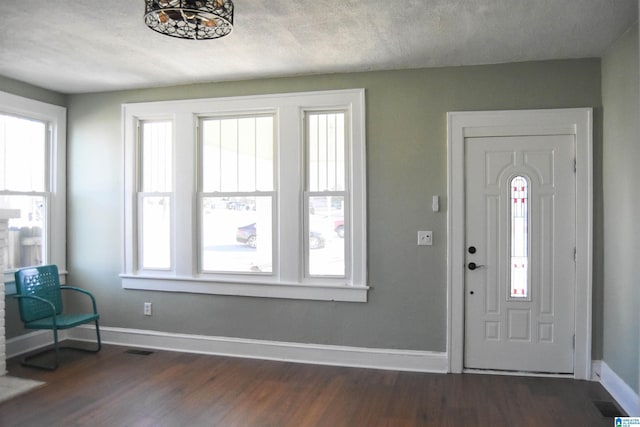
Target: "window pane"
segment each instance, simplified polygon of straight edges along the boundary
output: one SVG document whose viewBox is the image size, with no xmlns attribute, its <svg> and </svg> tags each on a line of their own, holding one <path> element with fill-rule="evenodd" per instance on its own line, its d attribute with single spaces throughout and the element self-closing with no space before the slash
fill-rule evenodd
<svg viewBox="0 0 640 427">
<path fill-rule="evenodd" d="M 512 202 L 511 213 L 511 283 L 510 296 L 513 298 L 528 298 L 528 249 L 529 245 L 528 232 L 528 181 L 523 176 L 516 176 L 511 183 L 511 198 Z"/>
<path fill-rule="evenodd" d="M 202 242 L 201 254 L 202 271 L 210 272 L 272 273 L 273 232 L 272 227 L 272 197 L 261 196 L 259 197 L 203 197 L 202 204 Z"/>
<path fill-rule="evenodd" d="M 337 113 L 308 113 L 307 118 L 307 155 L 308 159 L 307 176 L 307 190 L 312 191 L 345 191 L 345 115 L 342 111 Z"/>
<path fill-rule="evenodd" d="M 164 196 L 142 196 L 141 255 L 141 266 L 145 269 L 171 269 L 171 206 L 170 197 Z"/>
<path fill-rule="evenodd" d="M 202 124 L 202 192 L 240 192 L 273 191 L 274 157 L 274 139 L 273 116 L 249 117 L 217 119 L 203 119 Z"/>
<path fill-rule="evenodd" d="M 203 193 L 228 193 L 217 197 L 203 196 L 201 218 L 201 269 L 205 272 L 272 273 L 273 259 L 272 229 L 273 225 L 272 194 L 266 196 L 257 193 L 274 191 L 274 137 L 273 116 L 244 116 L 224 118 L 206 118 L 201 121 L 202 166 L 201 170 L 202 188 Z"/>
<path fill-rule="evenodd" d="M 142 122 L 142 180 L 141 191 L 146 192 L 168 192 L 172 191 L 172 122 L 168 121 L 163 121 L 159 122 Z"/>
<path fill-rule="evenodd" d="M 140 236 L 140 267 L 146 269 L 167 270 L 171 268 L 171 198 L 169 194 L 172 190 L 172 169 L 173 158 L 172 154 L 173 126 L 172 121 L 146 121 L 141 123 L 141 185 L 140 191 L 146 194 L 141 195 Z"/>
<path fill-rule="evenodd" d="M 4 266 L 7 270 L 42 264 L 44 260 L 43 233 L 46 223 L 45 219 L 46 207 L 45 198 L 41 196 L 0 196 L 0 206 L 4 209 L 16 209 L 20 211 L 20 217 L 8 220 L 8 243 L 4 250 Z"/>
<path fill-rule="evenodd" d="M 344 196 L 310 196 L 309 201 L 309 216 L 308 220 L 309 228 L 309 234 L 307 243 L 308 275 L 313 276 L 345 276 L 345 245 Z"/>
<path fill-rule="evenodd" d="M 306 237 L 307 263 L 307 276 L 345 277 L 345 256 L 346 250 L 345 235 L 344 206 L 346 184 L 345 141 L 345 112 L 311 112 L 306 115 L 307 136 L 306 147 L 307 164 L 306 169 L 306 187 L 309 192 L 308 199 L 308 216 L 306 220 L 306 226 L 309 233 Z"/>
<path fill-rule="evenodd" d="M 0 115 L 0 190 L 19 191 L 33 191 L 42 192 L 47 191 L 45 178 L 46 168 L 46 126 L 44 122 L 4 115 Z"/>
</svg>

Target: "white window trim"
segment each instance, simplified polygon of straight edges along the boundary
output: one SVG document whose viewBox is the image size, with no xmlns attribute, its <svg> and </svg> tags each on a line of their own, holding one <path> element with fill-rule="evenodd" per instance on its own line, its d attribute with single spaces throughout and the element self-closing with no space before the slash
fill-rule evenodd
<svg viewBox="0 0 640 427">
<path fill-rule="evenodd" d="M 47 224 L 45 238 L 46 243 L 44 263 L 56 264 L 61 272 L 66 272 L 66 108 L 3 92 L 0 92 L 0 113 L 39 120 L 47 123 L 48 139 L 48 179 L 50 183 L 47 210 Z M 11 283 L 14 279 L 12 271 L 6 271 L 3 278 L 5 283 Z"/>
<path fill-rule="evenodd" d="M 122 286 L 126 289 L 300 299 L 363 302 L 367 301 L 366 218 L 366 183 L 365 114 L 364 89 L 343 90 L 188 100 L 122 104 L 124 150 L 124 236 Z M 279 191 L 290 191 L 301 196 L 304 141 L 303 125 L 304 111 L 319 109 L 348 109 L 351 119 L 350 128 L 351 142 L 349 146 L 351 207 L 349 222 L 351 226 L 351 244 L 349 248 L 349 279 L 316 279 L 304 278 L 304 250 L 295 244 L 285 246 L 276 242 L 278 265 L 274 265 L 273 276 L 229 275 L 200 274 L 198 270 L 197 249 L 198 220 L 196 179 L 194 175 L 175 173 L 175 196 L 173 237 L 188 235 L 194 237 L 187 239 L 175 239 L 174 252 L 181 256 L 175 256 L 172 270 L 167 272 L 138 270 L 136 266 L 135 178 L 137 162 L 136 143 L 138 122 L 142 120 L 172 119 L 179 149 L 175 149 L 175 161 L 197 165 L 197 124 L 199 117 L 209 115 L 275 112 L 277 140 L 298 140 L 297 149 L 277 150 L 277 181 L 280 185 Z M 295 210 L 279 205 L 276 210 L 279 224 L 299 223 L 303 213 L 300 198 Z M 280 234 L 284 240 L 293 241 L 287 233 L 292 232 L 282 227 Z M 296 171 L 279 168 L 283 164 L 299 164 Z M 283 120 L 298 126 L 280 126 Z M 285 260 L 298 258 L 300 266 Z M 177 209 L 178 206 L 190 206 L 190 209 Z"/>
</svg>

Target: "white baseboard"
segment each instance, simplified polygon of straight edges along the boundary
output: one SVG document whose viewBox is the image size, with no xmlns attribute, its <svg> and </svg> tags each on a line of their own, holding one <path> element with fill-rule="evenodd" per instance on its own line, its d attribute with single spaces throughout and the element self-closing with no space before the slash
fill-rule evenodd
<svg viewBox="0 0 640 427">
<path fill-rule="evenodd" d="M 600 382 L 601 382 L 602 361 L 600 360 L 593 360 L 592 362 L 591 377 L 591 381 Z"/>
<path fill-rule="evenodd" d="M 640 396 L 627 384 L 603 361 L 593 361 L 593 368 L 594 376 L 599 379 L 604 388 L 608 391 L 621 407 L 629 416 L 634 417 L 640 416 Z"/>
<path fill-rule="evenodd" d="M 53 344 L 53 336 L 51 331 L 47 330 L 39 330 L 6 340 L 6 357 L 7 359 Z M 66 331 L 59 331 L 59 339 L 62 340 L 66 338 Z"/>
<path fill-rule="evenodd" d="M 446 373 L 448 369 L 447 353 L 422 351 L 386 349 L 375 349 L 355 347 L 278 342 L 271 341 L 194 335 L 108 327 L 100 327 L 103 343 L 134 347 L 183 352 L 293 362 L 326 365 L 406 371 L 441 373 Z M 91 342 L 96 339 L 93 327 L 85 325 L 67 331 L 67 338 Z"/>
</svg>

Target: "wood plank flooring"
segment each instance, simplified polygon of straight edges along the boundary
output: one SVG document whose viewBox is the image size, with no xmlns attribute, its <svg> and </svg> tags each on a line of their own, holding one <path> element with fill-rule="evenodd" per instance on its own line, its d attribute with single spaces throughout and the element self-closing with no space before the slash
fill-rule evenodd
<svg viewBox="0 0 640 427">
<path fill-rule="evenodd" d="M 106 345 L 98 355 L 65 351 L 58 371 L 50 372 L 22 367 L 15 358 L 8 361 L 9 375 L 46 381 L 47 385 L 0 404 L 0 425 L 4 427 L 73 426 L 130 426 L 135 427 L 158 426 L 258 426 L 291 427 L 451 426 L 613 426 L 613 419 L 602 416 L 593 401 L 614 401 L 599 383 L 561 379 L 482 375 L 445 375 L 320 366 L 158 351 L 146 356 L 128 353 L 125 347 Z"/>
</svg>

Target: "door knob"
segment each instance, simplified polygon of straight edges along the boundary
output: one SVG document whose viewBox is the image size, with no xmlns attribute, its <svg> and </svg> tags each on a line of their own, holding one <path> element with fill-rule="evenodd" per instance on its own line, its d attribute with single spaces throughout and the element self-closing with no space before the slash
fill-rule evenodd
<svg viewBox="0 0 640 427">
<path fill-rule="evenodd" d="M 468 263 L 468 269 L 473 271 L 474 270 L 485 266 L 482 265 L 477 265 L 477 264 L 473 262 L 469 262 L 471 263 Z"/>
</svg>

